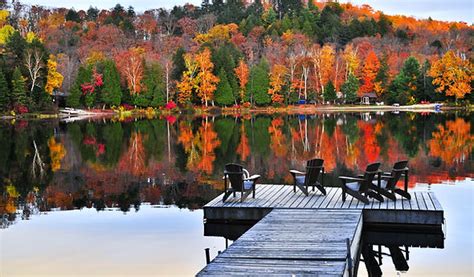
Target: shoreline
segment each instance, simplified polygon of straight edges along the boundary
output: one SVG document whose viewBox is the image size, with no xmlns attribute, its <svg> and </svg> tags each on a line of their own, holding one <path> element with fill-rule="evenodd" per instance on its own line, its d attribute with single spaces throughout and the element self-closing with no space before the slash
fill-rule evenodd
<svg viewBox="0 0 474 277">
<path fill-rule="evenodd" d="M 118 116 L 131 117 L 141 116 L 154 117 L 162 115 L 177 115 L 186 114 L 199 116 L 206 115 L 230 115 L 253 114 L 274 114 L 278 113 L 297 114 L 345 113 L 360 112 L 358 113 L 369 112 L 398 112 L 435 113 L 451 111 L 474 111 L 474 105 L 458 106 L 453 106 L 443 105 L 437 110 L 434 104 L 415 104 L 417 105 L 397 106 L 399 107 L 385 105 L 381 106 L 371 105 L 364 106 L 358 105 L 306 105 L 279 107 L 227 108 L 214 107 L 190 109 L 178 109 L 175 111 L 170 111 L 158 109 L 154 109 L 151 111 L 144 109 L 138 109 L 123 111 L 119 111 L 108 109 L 103 110 L 95 109 L 90 110 L 84 109 L 74 109 L 66 108 L 54 113 L 31 113 L 20 115 L 4 115 L 0 116 L 0 120 L 41 120 L 58 119 L 67 122 L 90 119 L 111 118 Z"/>
</svg>

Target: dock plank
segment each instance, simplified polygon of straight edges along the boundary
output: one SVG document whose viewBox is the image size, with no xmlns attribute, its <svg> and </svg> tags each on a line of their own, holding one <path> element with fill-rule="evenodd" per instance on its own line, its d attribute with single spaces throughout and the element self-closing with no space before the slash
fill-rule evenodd
<svg viewBox="0 0 474 277">
<path fill-rule="evenodd" d="M 238 239 L 196 275 L 201 276 L 219 276 L 240 275 L 244 276 L 278 275 L 315 275 L 342 276 L 347 273 L 347 249 L 346 238 L 350 241 L 351 248 L 358 246 L 360 239 L 360 231 L 362 223 L 362 211 L 326 209 L 322 210 L 306 209 L 275 209 L 266 216 Z M 355 259 L 356 251 L 351 250 L 351 257 Z M 332 195 L 337 195 L 334 190 Z"/>
</svg>

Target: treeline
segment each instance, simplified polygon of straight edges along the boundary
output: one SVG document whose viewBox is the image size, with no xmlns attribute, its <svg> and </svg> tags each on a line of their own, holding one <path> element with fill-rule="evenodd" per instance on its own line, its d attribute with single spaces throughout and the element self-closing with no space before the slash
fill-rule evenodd
<svg viewBox="0 0 474 277">
<path fill-rule="evenodd" d="M 2 49 L 2 69 L 5 74 L 5 89 L 9 102 L 1 108 L 6 111 L 19 105 L 34 108 L 46 108 L 51 99 L 46 92 L 57 90 L 66 93 L 68 107 L 115 107 L 126 104 L 142 107 L 160 107 L 171 101 L 189 107 L 194 105 L 245 106 L 287 105 L 299 102 L 310 103 L 357 103 L 363 96 L 389 103 L 411 104 L 426 101 L 452 101 L 471 97 L 473 61 L 471 45 L 473 28 L 464 23 L 443 22 L 430 19 L 422 20 L 400 16 L 389 16 L 365 6 L 360 7 L 349 4 L 290 1 L 264 2 L 256 1 L 250 4 L 237 0 L 222 1 L 204 2 L 200 8 L 192 5 L 176 6 L 172 10 L 152 9 L 137 14 L 132 7 L 125 8 L 118 4 L 110 10 L 101 10 L 91 7 L 87 11 L 70 9 L 48 9 L 38 6 L 26 6 L 16 1 L 10 6 L 3 5 L 0 33 L 0 45 Z M 36 88 L 38 93 L 25 89 L 26 100 L 25 104 L 12 96 L 13 84 L 23 85 L 13 81 L 15 66 L 25 78 L 23 86 Z M 26 63 L 32 45 L 41 50 L 39 75 L 35 79 Z M 51 82 L 56 86 L 46 86 L 51 70 Z"/>
</svg>

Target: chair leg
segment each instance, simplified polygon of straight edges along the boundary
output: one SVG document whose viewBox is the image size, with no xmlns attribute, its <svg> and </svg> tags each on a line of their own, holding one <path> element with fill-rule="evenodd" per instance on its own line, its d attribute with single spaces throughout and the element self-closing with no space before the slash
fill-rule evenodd
<svg viewBox="0 0 474 277">
<path fill-rule="evenodd" d="M 253 187 L 253 198 L 255 198 L 256 185 L 254 182 Z"/>
<path fill-rule="evenodd" d="M 226 199 L 227 201 L 227 199 L 232 193 L 232 191 L 225 191 L 223 198 L 222 202 L 223 201 L 224 203 Z M 235 192 L 234 193 L 235 195 Z"/>
<path fill-rule="evenodd" d="M 342 201 L 345 202 L 346 198 L 346 193 L 344 189 L 342 189 Z"/>
<path fill-rule="evenodd" d="M 394 192 L 409 200 L 411 199 L 411 196 L 407 191 L 399 189 L 395 189 Z"/>
<path fill-rule="evenodd" d="M 367 194 L 371 197 L 376 199 L 381 202 L 384 202 L 384 200 L 382 196 L 376 192 L 374 191 L 368 191 Z"/>
<path fill-rule="evenodd" d="M 294 193 L 296 193 L 296 183 L 294 183 L 293 188 Z"/>
</svg>

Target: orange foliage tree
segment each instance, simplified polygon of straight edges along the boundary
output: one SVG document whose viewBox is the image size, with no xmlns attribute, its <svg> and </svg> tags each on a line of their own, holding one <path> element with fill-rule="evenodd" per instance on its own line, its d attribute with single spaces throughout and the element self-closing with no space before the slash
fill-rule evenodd
<svg viewBox="0 0 474 277">
<path fill-rule="evenodd" d="M 240 93 L 240 98 L 242 103 L 244 102 L 246 86 L 248 82 L 249 76 L 249 69 L 247 65 L 243 59 L 241 59 L 238 66 L 234 69 L 234 71 L 239 81 Z"/>
<path fill-rule="evenodd" d="M 61 143 L 56 142 L 55 138 L 51 137 L 48 141 L 48 147 L 50 151 L 51 166 L 51 170 L 54 172 L 60 169 L 61 167 L 61 161 L 64 157 L 66 155 L 66 151 L 64 145 Z"/>
<path fill-rule="evenodd" d="M 249 141 L 248 140 L 245 129 L 245 125 L 242 121 L 241 127 L 240 142 L 237 148 L 237 154 L 240 155 L 241 160 L 244 161 L 249 157 L 250 153 Z"/>
<path fill-rule="evenodd" d="M 324 91 L 324 87 L 330 79 L 335 59 L 335 51 L 333 46 L 326 44 L 322 48 L 318 47 L 314 47 L 311 54 L 314 66 L 316 77 L 319 83 L 320 91 L 322 94 Z"/>
<path fill-rule="evenodd" d="M 127 50 L 120 52 L 115 55 L 115 59 L 118 69 L 127 81 L 127 85 L 129 89 L 131 94 L 137 94 L 141 92 L 141 81 L 143 77 L 144 67 L 144 56 L 145 52 L 144 48 L 138 47 L 133 47 Z"/>
<path fill-rule="evenodd" d="M 199 81 L 199 84 L 196 91 L 198 96 L 203 104 L 207 107 L 209 102 L 213 99 L 214 92 L 217 87 L 217 83 L 219 82 L 219 78 L 215 76 L 212 72 L 214 65 L 211 60 L 211 52 L 208 47 L 201 52 L 197 54 L 195 58 L 199 71 L 197 77 Z"/>
<path fill-rule="evenodd" d="M 456 55 L 454 51 L 450 50 L 440 59 L 438 61 L 434 62 L 428 74 L 433 78 L 433 84 L 437 86 L 436 91 L 439 92 L 445 92 L 447 96 L 455 96 L 456 99 L 460 98 L 464 98 L 465 95 L 471 93 L 471 82 L 473 81 L 474 65 L 467 59 Z"/>
<path fill-rule="evenodd" d="M 380 63 L 378 58 L 373 50 L 371 50 L 368 54 L 366 58 L 364 66 L 362 70 L 362 85 L 360 86 L 359 93 L 361 94 L 365 93 L 374 92 L 375 81 L 377 74 L 378 71 L 380 67 Z"/>
<path fill-rule="evenodd" d="M 268 131 L 271 136 L 271 139 L 270 146 L 275 156 L 280 157 L 284 157 L 287 155 L 288 149 L 282 129 L 284 122 L 282 118 L 276 118 L 271 121 L 271 125 L 268 127 Z"/>
<path fill-rule="evenodd" d="M 123 153 L 122 157 L 119 163 L 119 167 L 118 167 L 120 171 L 129 173 L 135 176 L 142 176 L 146 172 L 145 157 L 146 159 L 145 149 L 143 143 L 143 138 L 142 134 L 138 132 L 133 132 L 130 138 L 129 145 L 127 151 Z"/>
<path fill-rule="evenodd" d="M 473 149 L 474 141 L 474 137 L 471 133 L 471 128 L 470 123 L 461 118 L 459 118 L 446 122 L 446 126 L 440 125 L 436 126 L 438 130 L 432 133 L 432 138 L 428 143 L 431 155 L 440 158 L 449 165 L 453 165 L 457 163 L 463 163 L 469 156 Z"/>
</svg>

